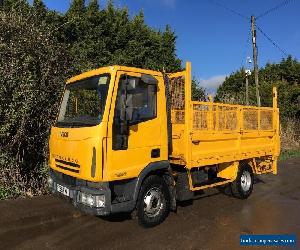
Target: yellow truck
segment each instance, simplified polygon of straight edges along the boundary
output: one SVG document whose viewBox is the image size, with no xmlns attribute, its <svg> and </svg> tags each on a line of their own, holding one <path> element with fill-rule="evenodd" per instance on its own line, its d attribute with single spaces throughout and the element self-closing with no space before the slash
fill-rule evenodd
<svg viewBox="0 0 300 250">
<path fill-rule="evenodd" d="M 197 102 L 191 100 L 191 64 L 188 62 L 184 71 L 175 73 L 166 73 L 131 67 L 117 66 L 104 67 L 75 76 L 67 81 L 57 118 L 51 129 L 49 145 L 50 149 L 49 159 L 50 175 L 48 182 L 52 192 L 68 197 L 78 209 L 87 213 L 100 216 L 124 212 L 134 212 L 140 225 L 150 228 L 164 221 L 170 211 L 176 210 L 176 202 L 193 199 L 194 191 L 220 186 L 230 188 L 232 196 L 245 200 L 252 192 L 254 174 L 277 173 L 277 161 L 280 150 L 279 123 L 279 113 L 276 89 L 273 89 L 273 107 L 264 107 L 246 106 L 215 103 L 211 99 L 207 102 Z"/>
</svg>

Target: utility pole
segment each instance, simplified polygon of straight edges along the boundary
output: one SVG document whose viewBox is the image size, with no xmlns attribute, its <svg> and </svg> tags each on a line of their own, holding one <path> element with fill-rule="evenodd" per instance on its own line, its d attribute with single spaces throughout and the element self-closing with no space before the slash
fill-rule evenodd
<svg viewBox="0 0 300 250">
<path fill-rule="evenodd" d="M 257 106 L 261 106 L 260 94 L 259 90 L 258 75 L 257 55 L 256 37 L 255 16 L 251 16 L 251 28 L 252 36 L 253 54 L 254 72 L 254 76 L 256 88 L 256 94 L 257 102 Z"/>
<path fill-rule="evenodd" d="M 246 82 L 246 105 L 249 106 L 249 84 L 248 79 L 250 78 L 247 78 L 251 75 L 251 71 L 247 69 L 245 70 Z"/>
<path fill-rule="evenodd" d="M 246 74 L 246 105 L 249 106 L 249 87 L 248 78 L 248 74 Z"/>
</svg>

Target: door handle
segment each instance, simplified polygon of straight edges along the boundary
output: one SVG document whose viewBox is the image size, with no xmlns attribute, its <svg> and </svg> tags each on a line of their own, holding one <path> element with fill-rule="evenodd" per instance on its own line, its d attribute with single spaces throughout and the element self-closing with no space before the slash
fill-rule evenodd
<svg viewBox="0 0 300 250">
<path fill-rule="evenodd" d="M 158 148 L 154 149 L 152 149 L 151 152 L 151 158 L 159 158 L 160 156 L 160 149 Z"/>
<path fill-rule="evenodd" d="M 198 145 L 199 145 L 200 141 L 201 140 L 193 140 L 192 143 Z"/>
</svg>

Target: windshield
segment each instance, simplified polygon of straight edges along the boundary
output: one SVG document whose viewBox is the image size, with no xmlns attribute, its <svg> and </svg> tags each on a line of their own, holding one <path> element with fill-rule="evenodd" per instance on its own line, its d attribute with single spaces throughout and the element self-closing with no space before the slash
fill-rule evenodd
<svg viewBox="0 0 300 250">
<path fill-rule="evenodd" d="M 56 125 L 66 127 L 93 126 L 98 124 L 101 122 L 104 111 L 107 95 L 110 76 L 107 74 L 104 75 L 96 76 L 69 84 L 66 87 L 58 117 Z"/>
</svg>

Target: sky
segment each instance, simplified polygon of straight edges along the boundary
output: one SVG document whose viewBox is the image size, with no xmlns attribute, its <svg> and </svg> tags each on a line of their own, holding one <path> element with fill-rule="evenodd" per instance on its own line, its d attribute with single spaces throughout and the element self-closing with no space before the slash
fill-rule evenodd
<svg viewBox="0 0 300 250">
<path fill-rule="evenodd" d="M 289 53 L 300 61 L 300 0 L 179 0 L 113 0 L 116 7 L 128 7 L 131 16 L 136 15 L 142 8 L 144 12 L 146 24 L 157 29 L 164 29 L 168 23 L 177 35 L 177 55 L 184 63 L 191 60 L 193 76 L 200 81 L 200 85 L 206 88 L 210 93 L 214 93 L 218 85 L 231 73 L 243 66 L 252 69 L 254 64 L 247 63 L 247 57 L 252 57 L 252 49 L 250 33 L 250 15 L 258 16 L 279 5 L 280 7 L 257 19 L 257 25 L 272 42 L 267 39 L 261 32 L 257 30 L 258 61 L 259 67 L 263 67 L 267 62 L 277 63 Z M 64 13 L 68 8 L 71 0 L 43 0 L 48 8 Z M 107 0 L 99 0 L 101 8 L 105 8 Z"/>
</svg>

